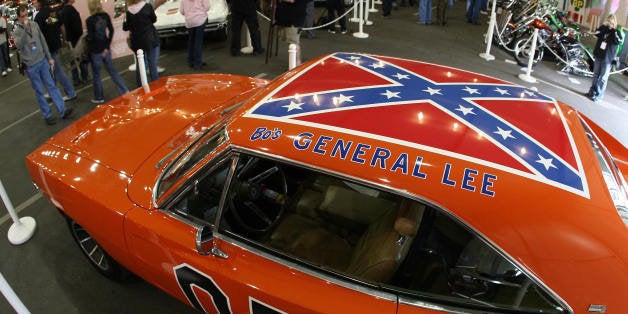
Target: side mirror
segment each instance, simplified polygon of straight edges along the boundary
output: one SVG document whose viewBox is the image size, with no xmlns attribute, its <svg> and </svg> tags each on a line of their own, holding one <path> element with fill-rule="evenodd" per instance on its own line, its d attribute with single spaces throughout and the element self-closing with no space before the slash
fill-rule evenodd
<svg viewBox="0 0 628 314">
<path fill-rule="evenodd" d="M 214 245 L 214 238 L 211 226 L 200 226 L 197 231 L 196 236 L 196 244 L 197 252 L 201 255 L 213 255 L 220 258 L 228 258 L 228 255 L 219 249 Z"/>
<path fill-rule="evenodd" d="M 198 228 L 196 235 L 196 244 L 197 252 L 202 255 L 208 255 L 212 253 L 213 245 L 213 234 L 210 226 L 202 226 Z"/>
</svg>

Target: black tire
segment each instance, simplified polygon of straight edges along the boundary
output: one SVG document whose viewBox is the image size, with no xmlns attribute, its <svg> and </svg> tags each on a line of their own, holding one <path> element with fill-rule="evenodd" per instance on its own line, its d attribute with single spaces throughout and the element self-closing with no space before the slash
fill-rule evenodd
<svg viewBox="0 0 628 314">
<path fill-rule="evenodd" d="M 95 267 L 98 271 L 106 277 L 116 281 L 122 281 L 127 278 L 129 272 L 125 269 L 108 254 L 105 251 L 91 236 L 88 232 L 72 219 L 67 218 L 67 223 L 73 238 L 83 253 L 89 261 L 91 265 Z"/>
<path fill-rule="evenodd" d="M 517 62 L 521 66 L 527 66 L 529 61 L 530 49 L 532 44 L 532 40 L 528 37 L 523 37 L 515 42 L 513 54 Z M 543 55 L 543 50 L 541 46 L 537 45 L 534 55 L 532 67 L 536 66 L 541 59 L 542 61 Z"/>
</svg>

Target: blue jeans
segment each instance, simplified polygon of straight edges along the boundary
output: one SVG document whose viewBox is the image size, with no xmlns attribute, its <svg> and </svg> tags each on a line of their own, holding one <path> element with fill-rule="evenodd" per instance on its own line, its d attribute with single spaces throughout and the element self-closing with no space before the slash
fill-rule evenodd
<svg viewBox="0 0 628 314">
<path fill-rule="evenodd" d="M 25 71 L 30 81 L 35 93 L 43 118 L 46 119 L 52 116 L 51 110 L 45 97 L 43 87 L 45 86 L 51 98 L 57 109 L 60 116 L 63 116 L 66 110 L 62 96 L 52 77 L 50 65 L 47 59 L 43 58 L 42 60 L 31 66 L 28 66 Z"/>
<path fill-rule="evenodd" d="M 76 93 L 72 84 L 66 75 L 63 70 L 62 63 L 61 63 L 58 55 L 58 51 L 51 54 L 54 61 L 54 66 L 53 70 L 55 84 L 58 80 L 60 82 L 63 88 L 66 95 L 71 98 L 76 97 Z"/>
<path fill-rule="evenodd" d="M 205 22 L 202 25 L 188 29 L 188 40 L 187 57 L 187 61 L 188 65 L 196 68 L 201 67 L 203 62 L 202 57 L 202 50 Z"/>
<path fill-rule="evenodd" d="M 418 10 L 419 16 L 419 22 L 422 23 L 427 24 L 431 24 L 432 10 L 432 1 L 430 0 L 419 0 Z"/>
<path fill-rule="evenodd" d="M 116 86 L 120 95 L 127 93 L 129 91 L 120 75 L 116 70 L 112 62 L 111 53 L 109 50 L 106 55 L 103 57 L 102 53 L 90 53 L 92 63 L 93 81 L 94 95 L 94 99 L 99 100 L 104 100 L 103 88 L 100 71 L 103 63 L 112 80 Z"/>
<path fill-rule="evenodd" d="M 467 21 L 476 24 L 478 23 L 480 7 L 481 5 L 481 0 L 467 0 L 467 8 L 466 15 Z"/>
<path fill-rule="evenodd" d="M 150 76 L 147 77 L 149 82 L 159 79 L 158 68 L 157 64 L 160 52 L 160 46 L 156 46 L 151 49 L 144 52 L 144 61 L 145 67 L 147 72 L 150 72 Z M 136 82 L 138 87 L 141 87 L 140 72 L 140 68 L 139 64 L 140 60 L 139 59 L 136 68 Z"/>
<path fill-rule="evenodd" d="M 607 83 L 610 72 L 611 64 L 603 61 L 595 61 L 594 65 L 592 86 L 590 88 L 589 93 L 594 100 L 599 100 L 603 97 Z"/>
<path fill-rule="evenodd" d="M 5 48 L 8 44 L 6 41 L 5 43 L 0 45 L 0 71 L 6 71 L 8 67 L 8 66 L 6 63 L 6 59 L 7 59 L 5 55 L 7 50 Z M 0 36 L 2 36 L 1 34 Z"/>
</svg>

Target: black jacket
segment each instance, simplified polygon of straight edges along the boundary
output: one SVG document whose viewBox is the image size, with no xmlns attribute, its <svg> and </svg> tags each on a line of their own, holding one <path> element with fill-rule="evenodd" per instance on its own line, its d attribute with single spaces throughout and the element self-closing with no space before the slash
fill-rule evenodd
<svg viewBox="0 0 628 314">
<path fill-rule="evenodd" d="M 113 37 L 114 29 L 110 18 L 108 14 L 104 12 L 100 12 L 88 17 L 86 21 L 87 30 L 87 34 L 86 38 L 90 53 L 101 53 L 105 49 L 109 49 Z"/>
<path fill-rule="evenodd" d="M 130 31 L 131 43 L 131 48 L 135 53 L 138 49 L 149 50 L 159 45 L 160 41 L 159 36 L 153 24 L 157 19 L 153 8 L 150 4 L 146 3 L 141 10 L 134 14 L 126 10 L 126 20 L 123 24 L 123 30 Z"/>
<path fill-rule="evenodd" d="M 277 25 L 282 26 L 288 26 L 303 27 L 305 20 L 306 10 L 306 6 L 307 2 L 313 0 L 295 0 L 293 3 L 285 2 L 278 0 L 277 5 L 275 19 Z"/>
<path fill-rule="evenodd" d="M 595 34 L 598 38 L 594 50 L 595 59 L 608 64 L 612 62 L 615 57 L 617 52 L 618 46 L 623 40 L 621 33 L 616 28 L 610 29 L 608 25 L 604 24 L 597 29 Z"/>
<path fill-rule="evenodd" d="M 42 7 L 35 17 L 35 21 L 38 25 L 41 31 L 45 38 L 50 52 L 54 54 L 61 48 L 61 26 L 63 22 L 58 10 L 47 7 Z"/>
<path fill-rule="evenodd" d="M 83 30 L 81 18 L 79 12 L 71 5 L 64 5 L 61 10 L 61 16 L 63 23 L 65 27 L 66 36 L 66 40 L 72 43 L 73 46 L 76 46 L 76 44 L 82 35 L 83 34 Z"/>
</svg>

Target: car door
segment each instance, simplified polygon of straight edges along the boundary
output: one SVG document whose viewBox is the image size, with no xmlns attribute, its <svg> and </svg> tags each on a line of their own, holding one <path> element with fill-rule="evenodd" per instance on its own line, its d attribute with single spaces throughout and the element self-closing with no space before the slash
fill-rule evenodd
<svg viewBox="0 0 628 314">
<path fill-rule="evenodd" d="M 310 312 L 331 313 L 363 313 L 367 311 L 375 313 L 395 313 L 397 306 L 396 294 L 380 290 L 376 285 L 343 275 L 335 269 L 313 264 L 289 254 L 280 248 L 268 245 L 269 237 L 286 218 L 285 198 L 298 192 L 293 186 L 293 176 L 280 178 L 283 166 L 267 159 L 235 153 L 217 160 L 190 177 L 163 209 L 150 211 L 137 209 L 127 215 L 126 224 L 129 246 L 137 257 L 138 265 L 133 270 L 159 287 L 201 311 L 224 313 L 306 313 Z M 250 212 L 233 210 L 239 206 Z"/>
</svg>

